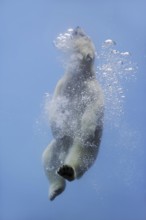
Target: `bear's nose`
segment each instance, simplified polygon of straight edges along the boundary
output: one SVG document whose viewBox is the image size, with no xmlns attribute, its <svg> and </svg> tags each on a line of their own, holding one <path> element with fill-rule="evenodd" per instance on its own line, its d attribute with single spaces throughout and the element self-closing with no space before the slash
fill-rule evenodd
<svg viewBox="0 0 146 220">
<path fill-rule="evenodd" d="M 93 61 L 91 60 L 93 59 L 92 56 L 89 54 L 87 54 L 86 58 L 87 62 Z"/>
<path fill-rule="evenodd" d="M 73 35 L 74 36 L 78 36 L 76 35 L 81 36 L 85 36 L 85 35 L 82 29 L 78 26 L 73 30 L 72 36 Z"/>
</svg>

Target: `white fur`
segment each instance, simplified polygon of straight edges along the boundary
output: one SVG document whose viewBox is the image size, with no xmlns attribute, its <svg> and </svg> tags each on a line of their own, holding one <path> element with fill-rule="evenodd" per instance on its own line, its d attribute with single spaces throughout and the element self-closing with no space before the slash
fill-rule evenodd
<svg viewBox="0 0 146 220">
<path fill-rule="evenodd" d="M 50 109 L 50 120 L 52 131 L 54 138 L 45 150 L 43 154 L 43 160 L 45 172 L 50 182 L 49 197 L 52 200 L 65 189 L 66 180 L 61 176 L 57 174 L 57 170 L 64 164 L 73 168 L 74 172 L 74 179 L 79 178 L 90 168 L 96 159 L 101 139 L 103 126 L 103 107 L 104 109 L 103 94 L 101 88 L 97 81 L 93 67 L 95 55 L 95 47 L 91 41 L 78 26 L 72 33 L 71 44 L 70 62 L 64 75 L 57 84 L 51 104 Z"/>
</svg>

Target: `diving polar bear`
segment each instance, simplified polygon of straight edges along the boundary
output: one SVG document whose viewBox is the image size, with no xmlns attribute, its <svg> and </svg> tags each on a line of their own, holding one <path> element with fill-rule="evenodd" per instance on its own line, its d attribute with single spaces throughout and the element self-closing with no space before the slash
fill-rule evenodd
<svg viewBox="0 0 146 220">
<path fill-rule="evenodd" d="M 57 196 L 64 191 L 66 184 L 66 180 L 72 181 L 81 177 L 92 165 L 96 159 L 102 135 L 103 125 L 104 99 L 102 90 L 96 79 L 96 75 L 94 70 L 95 48 L 91 40 L 79 26 L 72 31 L 70 38 L 70 58 L 68 67 L 64 75 L 57 84 L 50 106 L 50 121 L 52 132 L 54 138 L 43 153 L 43 159 L 44 169 L 50 183 L 49 194 L 50 201 L 52 200 Z"/>
</svg>

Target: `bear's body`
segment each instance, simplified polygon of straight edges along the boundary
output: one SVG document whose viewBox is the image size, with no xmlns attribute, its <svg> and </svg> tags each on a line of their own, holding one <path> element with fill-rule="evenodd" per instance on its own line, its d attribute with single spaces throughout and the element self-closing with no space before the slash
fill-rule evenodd
<svg viewBox="0 0 146 220">
<path fill-rule="evenodd" d="M 49 197 L 51 201 L 65 189 L 66 180 L 72 181 L 73 180 L 81 177 L 92 165 L 96 159 L 101 139 L 103 126 L 103 110 L 104 106 L 103 99 L 103 94 L 99 84 L 98 84 L 93 67 L 95 55 L 95 49 L 93 43 L 78 26 L 72 33 L 72 49 L 70 62 L 67 71 L 57 85 L 52 100 L 50 108 L 50 119 L 51 127 L 54 139 L 45 150 L 43 154 L 43 160 L 45 172 L 48 178 L 50 183 Z"/>
</svg>

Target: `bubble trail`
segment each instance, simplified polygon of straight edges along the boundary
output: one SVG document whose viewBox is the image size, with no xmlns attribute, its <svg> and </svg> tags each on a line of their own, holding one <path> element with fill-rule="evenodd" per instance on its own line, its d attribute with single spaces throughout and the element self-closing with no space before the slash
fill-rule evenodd
<svg viewBox="0 0 146 220">
<path fill-rule="evenodd" d="M 116 42 L 110 39 L 108 39 L 104 41 L 105 42 L 101 45 L 101 49 L 98 53 L 97 58 L 98 64 L 96 72 L 97 74 L 97 78 L 102 86 L 104 92 L 105 100 L 105 121 L 108 121 L 110 124 L 118 126 L 121 117 L 124 112 L 123 107 L 125 96 L 124 83 L 129 80 L 135 79 L 136 73 L 136 64 L 132 63 L 130 59 L 132 55 L 128 52 L 121 52 L 115 49 L 116 45 L 117 45 Z"/>
<path fill-rule="evenodd" d="M 97 79 L 100 83 L 103 89 L 105 98 L 105 119 L 109 124 L 117 126 L 124 111 L 123 108 L 125 97 L 124 83 L 131 80 L 136 78 L 136 74 L 137 66 L 131 60 L 131 55 L 128 51 L 122 52 L 116 49 L 117 43 L 111 39 L 106 39 L 103 43 L 98 50 L 98 53 L 96 53 L 96 57 L 98 64 L 96 71 Z M 63 66 L 66 68 L 68 65 L 69 57 L 72 53 L 73 43 L 72 37 L 73 29 L 69 28 L 65 33 L 60 33 L 56 39 L 54 40 L 54 44 L 57 49 L 63 52 Z M 44 108 L 47 119 L 49 119 L 52 110 L 51 107 L 51 97 L 47 92 L 46 99 Z M 75 61 L 72 65 L 76 65 Z"/>
</svg>

